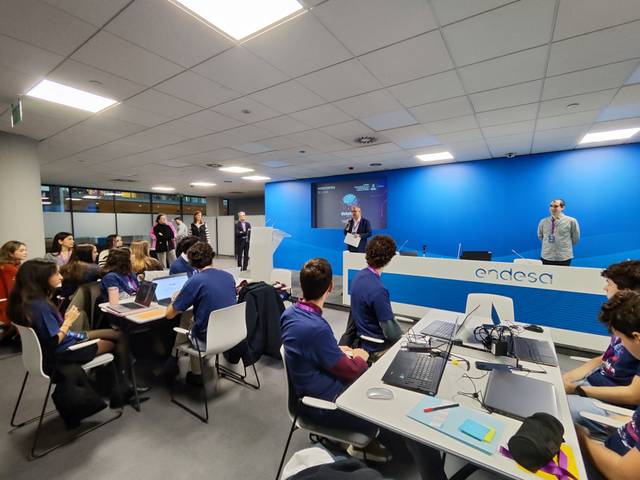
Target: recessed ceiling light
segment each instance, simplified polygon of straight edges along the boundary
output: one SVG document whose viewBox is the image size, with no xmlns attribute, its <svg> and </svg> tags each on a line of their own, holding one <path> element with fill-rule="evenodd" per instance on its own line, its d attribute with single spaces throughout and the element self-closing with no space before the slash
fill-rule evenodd
<svg viewBox="0 0 640 480">
<path fill-rule="evenodd" d="M 245 180 L 256 181 L 263 181 L 270 180 L 270 177 L 257 175 L 252 175 L 254 176 L 246 176 L 241 178 Z"/>
<path fill-rule="evenodd" d="M 117 103 L 117 101 L 54 82 L 44 79 L 26 94 L 26 95 L 52 102 L 57 103 L 95 113 L 104 109 Z"/>
<path fill-rule="evenodd" d="M 65 198 L 65 201 L 81 201 L 81 199 L 79 198 Z"/>
<path fill-rule="evenodd" d="M 181 5 L 199 17 L 223 31 L 235 39 L 240 40 L 294 14 L 303 8 L 297 0 L 239 0 L 227 1 L 195 0 L 173 0 L 177 5 Z"/>
<path fill-rule="evenodd" d="M 449 160 L 454 158 L 451 153 L 447 151 L 442 151 L 444 152 L 439 152 L 435 153 L 427 154 L 416 155 L 416 158 L 422 161 L 432 161 L 445 160 Z"/>
<path fill-rule="evenodd" d="M 254 171 L 253 169 L 244 167 L 234 166 L 230 166 L 232 167 L 223 167 L 219 169 L 220 171 L 232 173 L 246 173 Z"/>
<path fill-rule="evenodd" d="M 224 180 L 224 183 L 232 183 L 232 181 L 230 180 Z"/>
<path fill-rule="evenodd" d="M 119 192 L 106 192 L 102 195 L 107 196 L 123 196 L 123 194 Z"/>
<path fill-rule="evenodd" d="M 190 184 L 191 186 L 200 187 L 209 187 L 216 186 L 216 184 L 215 183 L 203 182 L 194 182 Z"/>
<path fill-rule="evenodd" d="M 86 199 L 91 199 L 96 200 L 94 199 L 98 199 L 101 197 L 94 195 L 85 195 L 81 198 Z"/>
<path fill-rule="evenodd" d="M 42 205 L 51 205 L 52 202 L 50 201 L 42 201 Z"/>
<path fill-rule="evenodd" d="M 602 142 L 617 140 L 628 139 L 630 138 L 640 131 L 640 128 L 630 128 L 626 129 L 623 129 L 588 133 L 580 140 L 579 144 L 584 144 Z"/>
<path fill-rule="evenodd" d="M 574 102 L 567 105 L 566 104 L 566 109 L 569 110 L 573 110 L 577 109 L 580 105 L 580 103 Z"/>
<path fill-rule="evenodd" d="M 156 186 L 151 188 L 151 189 L 155 191 L 167 192 L 171 192 L 175 191 L 175 188 L 173 187 Z"/>
</svg>

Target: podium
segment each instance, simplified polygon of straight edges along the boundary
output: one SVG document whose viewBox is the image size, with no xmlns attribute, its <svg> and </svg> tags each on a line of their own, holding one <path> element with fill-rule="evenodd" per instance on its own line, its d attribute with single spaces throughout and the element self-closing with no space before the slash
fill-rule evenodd
<svg viewBox="0 0 640 480">
<path fill-rule="evenodd" d="M 292 236 L 283 231 L 269 227 L 252 227 L 249 250 L 249 269 L 251 272 L 251 279 L 254 281 L 261 281 L 270 282 L 271 274 L 273 267 L 273 254 L 284 238 L 289 238 Z"/>
</svg>

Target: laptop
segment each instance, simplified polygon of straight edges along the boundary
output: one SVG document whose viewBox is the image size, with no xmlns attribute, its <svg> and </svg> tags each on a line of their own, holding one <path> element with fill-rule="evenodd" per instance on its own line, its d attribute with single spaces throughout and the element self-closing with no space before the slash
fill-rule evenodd
<svg viewBox="0 0 640 480">
<path fill-rule="evenodd" d="M 556 401 L 554 384 L 536 379 L 502 370 L 491 370 L 483 398 L 483 406 L 491 412 L 495 412 L 521 420 L 538 412 L 544 412 L 558 418 L 558 411 Z"/>
<path fill-rule="evenodd" d="M 188 279 L 187 273 L 177 274 L 156 278 L 153 282 L 156 286 L 155 293 L 155 297 L 158 304 L 165 306 L 167 306 L 171 303 L 173 294 L 180 291 Z"/>
<path fill-rule="evenodd" d="M 149 308 L 154 297 L 156 286 L 153 282 L 141 281 L 134 301 L 120 304 L 116 306 L 108 306 L 110 310 L 120 314 L 128 314 L 129 312 Z"/>
<path fill-rule="evenodd" d="M 439 320 L 434 320 L 427 325 L 421 332 L 424 335 L 447 340 L 452 340 L 461 330 L 469 317 L 478 309 L 480 305 L 478 305 L 465 316 L 460 324 L 457 324 L 459 317 L 454 322 Z"/>
<path fill-rule="evenodd" d="M 521 361 L 526 361 L 556 367 L 558 366 L 558 361 L 554 349 L 548 341 L 544 341 L 517 336 L 513 335 L 512 339 L 513 343 L 512 354 Z"/>
<path fill-rule="evenodd" d="M 453 345 L 450 341 L 446 352 L 434 357 L 433 353 L 414 352 L 399 350 L 394 359 L 383 376 L 382 381 L 387 384 L 433 396 L 436 395 Z"/>
</svg>

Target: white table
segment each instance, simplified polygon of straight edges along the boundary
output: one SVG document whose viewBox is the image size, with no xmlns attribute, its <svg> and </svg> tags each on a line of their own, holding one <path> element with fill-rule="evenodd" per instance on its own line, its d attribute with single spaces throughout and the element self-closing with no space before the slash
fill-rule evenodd
<svg viewBox="0 0 640 480">
<path fill-rule="evenodd" d="M 403 337 L 379 360 L 341 395 L 337 398 L 336 403 L 340 409 L 418 442 L 457 456 L 485 470 L 493 471 L 513 479 L 538 479 L 534 474 L 521 470 L 513 461 L 506 458 L 496 451 L 493 455 L 486 454 L 441 432 L 407 417 L 406 414 L 423 398 L 423 394 L 384 384 L 381 379 L 404 341 Z M 466 358 L 471 364 L 471 369 L 467 372 L 464 362 L 454 365 L 448 362 L 436 397 L 455 401 L 466 407 L 483 410 L 475 400 L 456 394 L 460 391 L 467 392 L 474 392 L 471 381 L 462 377 L 466 372 L 472 377 L 482 377 L 486 372 L 477 370 L 474 366 L 475 360 L 504 363 L 500 357 L 495 357 L 491 354 L 462 347 L 454 347 L 451 353 Z M 572 447 L 581 479 L 586 479 L 586 473 L 574 427 L 572 421 L 559 368 L 525 362 L 521 362 L 522 366 L 534 370 L 546 370 L 546 374 L 529 373 L 528 376 L 549 382 L 554 383 L 559 416 L 565 430 L 564 440 Z M 417 333 L 435 319 L 455 319 L 460 313 L 432 309 L 413 327 Z M 506 424 L 503 436 L 499 441 L 499 445 L 507 445 L 508 440 L 520 426 L 521 422 L 505 416 L 493 414 Z M 386 387 L 394 392 L 394 400 L 377 400 L 367 398 L 366 391 L 371 387 Z M 551 340 L 547 329 L 543 334 L 524 331 L 521 335 L 533 338 Z M 488 375 L 482 379 L 474 381 L 478 389 L 484 391 Z"/>
</svg>

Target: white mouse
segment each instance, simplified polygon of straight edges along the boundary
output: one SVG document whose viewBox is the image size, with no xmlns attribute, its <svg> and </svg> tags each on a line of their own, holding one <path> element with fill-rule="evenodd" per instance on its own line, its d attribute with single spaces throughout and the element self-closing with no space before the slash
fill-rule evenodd
<svg viewBox="0 0 640 480">
<path fill-rule="evenodd" d="M 374 399 L 385 400 L 389 400 L 394 398 L 394 395 L 391 389 L 380 387 L 372 387 L 367 390 L 367 394 L 368 398 Z"/>
</svg>

